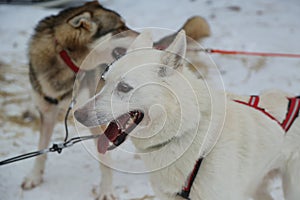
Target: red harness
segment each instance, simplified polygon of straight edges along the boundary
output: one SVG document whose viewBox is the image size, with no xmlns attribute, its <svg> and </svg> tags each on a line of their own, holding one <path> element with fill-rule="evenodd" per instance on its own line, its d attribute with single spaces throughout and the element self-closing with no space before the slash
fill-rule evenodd
<svg viewBox="0 0 300 200">
<path fill-rule="evenodd" d="M 195 165 L 193 170 L 190 174 L 188 178 L 185 183 L 185 184 L 182 188 L 181 192 L 177 193 L 177 195 L 182 197 L 183 199 L 192 200 L 189 197 L 191 190 L 192 186 L 197 175 L 200 168 L 202 162 L 204 158 L 202 157 L 199 159 L 198 159 Z"/>
<path fill-rule="evenodd" d="M 248 102 L 246 102 L 238 100 L 234 100 L 235 102 L 243 104 L 251 107 L 255 109 L 260 111 L 271 119 L 277 122 L 282 128 L 286 133 L 290 128 L 299 114 L 300 106 L 300 96 L 291 98 L 288 98 L 289 102 L 288 104 L 287 111 L 285 119 L 281 122 L 264 109 L 258 106 L 260 99 L 260 97 L 258 96 L 252 95 L 254 96 L 251 96 Z"/>
<path fill-rule="evenodd" d="M 255 95 L 251 96 L 248 102 L 246 102 L 238 100 L 234 100 L 235 102 L 249 106 L 261 112 L 267 116 L 271 119 L 277 122 L 282 128 L 286 133 L 290 128 L 299 114 L 300 108 L 300 96 L 291 98 L 288 98 L 289 101 L 287 109 L 287 113 L 285 119 L 281 122 L 264 109 L 258 106 L 259 105 L 260 97 L 258 96 L 253 96 Z M 182 188 L 181 192 L 177 193 L 178 196 L 180 196 L 185 199 L 190 200 L 191 200 L 189 197 L 193 183 L 195 179 L 200 168 L 202 162 L 204 158 L 202 156 L 196 163 L 192 172 L 189 176 L 185 184 Z"/>
</svg>

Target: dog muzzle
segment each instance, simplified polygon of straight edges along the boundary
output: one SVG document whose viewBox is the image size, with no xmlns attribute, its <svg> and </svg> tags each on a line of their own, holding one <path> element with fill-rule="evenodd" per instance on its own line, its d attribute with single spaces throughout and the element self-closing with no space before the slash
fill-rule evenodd
<svg viewBox="0 0 300 200">
<path fill-rule="evenodd" d="M 98 150 L 99 153 L 104 154 L 108 151 L 114 149 L 125 141 L 130 132 L 132 132 L 143 119 L 144 117 L 144 113 L 140 111 L 136 110 L 135 110 L 124 114 L 118 117 L 114 120 L 110 122 L 103 134 L 98 138 L 97 146 Z"/>
</svg>

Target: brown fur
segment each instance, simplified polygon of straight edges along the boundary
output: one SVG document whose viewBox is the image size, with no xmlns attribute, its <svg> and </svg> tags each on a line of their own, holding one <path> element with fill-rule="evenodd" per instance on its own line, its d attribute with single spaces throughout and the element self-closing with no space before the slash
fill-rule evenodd
<svg viewBox="0 0 300 200">
<path fill-rule="evenodd" d="M 208 24 L 206 20 L 198 15 L 187 20 L 182 29 L 184 29 L 186 33 L 186 35 L 196 41 L 198 41 L 206 37 L 210 36 L 211 32 Z"/>
<path fill-rule="evenodd" d="M 71 89 L 72 89 L 75 77 L 75 75 L 61 59 L 59 56 L 59 52 L 63 49 L 68 50 L 69 55 L 75 62 L 79 66 L 90 51 L 89 46 L 91 44 L 100 37 L 108 33 L 113 33 L 115 34 L 128 29 L 125 24 L 121 19 L 120 15 L 99 5 L 97 1 L 87 3 L 83 6 L 69 9 L 61 11 L 58 15 L 48 17 L 40 21 L 30 42 L 29 49 L 30 72 L 33 89 L 37 91 L 38 84 L 41 85 L 43 93 L 53 98 L 56 98 Z M 73 27 L 70 23 L 71 20 L 83 13 L 90 13 L 91 18 L 83 22 L 77 27 Z"/>
</svg>

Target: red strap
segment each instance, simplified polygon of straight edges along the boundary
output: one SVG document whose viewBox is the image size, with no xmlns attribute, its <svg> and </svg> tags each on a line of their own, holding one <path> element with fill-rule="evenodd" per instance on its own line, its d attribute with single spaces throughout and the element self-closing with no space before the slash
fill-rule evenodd
<svg viewBox="0 0 300 200">
<path fill-rule="evenodd" d="M 260 107 L 258 107 L 259 101 L 259 96 L 251 96 L 248 103 L 238 100 L 233 100 L 238 103 L 239 103 L 252 107 L 257 110 L 261 111 L 263 113 L 271 119 L 275 121 L 282 127 L 285 132 L 287 132 L 295 120 L 298 116 L 300 111 L 300 99 L 299 97 L 289 98 L 289 103 L 288 110 L 286 116 L 286 117 L 282 123 L 281 123 L 273 116 L 264 109 Z"/>
<path fill-rule="evenodd" d="M 258 107 L 259 101 L 260 100 L 259 96 L 251 96 L 248 103 L 250 107 L 251 106 L 254 107 Z"/>
<path fill-rule="evenodd" d="M 182 189 L 180 193 L 177 193 L 177 195 L 178 195 L 185 199 L 190 200 L 189 196 L 191 191 L 192 186 L 196 177 L 201 166 L 202 162 L 204 158 L 202 157 L 198 159 L 195 165 L 193 170 L 186 181 L 186 182 Z"/>
<path fill-rule="evenodd" d="M 285 119 L 282 124 L 282 128 L 287 132 L 291 126 L 298 115 L 299 114 L 300 106 L 300 98 L 289 98 L 289 102 L 290 100 L 288 111 Z"/>
<path fill-rule="evenodd" d="M 73 73 L 78 73 L 79 69 L 80 68 L 75 65 L 66 51 L 67 50 L 63 50 L 59 53 L 60 55 L 60 56 L 68 67 L 73 71 L 75 72 Z"/>
<path fill-rule="evenodd" d="M 255 109 L 260 111 L 271 119 L 275 121 L 281 126 L 282 126 L 280 122 L 273 116 L 264 109 L 259 107 L 258 108 L 259 101 L 259 99 L 260 101 L 259 96 L 251 96 L 248 103 L 246 102 L 245 102 L 238 100 L 234 100 L 235 102 L 249 106 L 254 108 Z"/>
<path fill-rule="evenodd" d="M 256 52 L 238 51 L 223 50 L 215 49 L 208 49 L 207 52 L 212 53 L 224 54 L 235 55 L 239 54 L 240 55 L 258 56 L 275 57 L 287 57 L 296 58 L 300 58 L 300 54 L 282 53 L 274 53 Z"/>
<path fill-rule="evenodd" d="M 182 189 L 185 191 L 190 191 L 195 178 L 199 170 L 201 162 L 202 162 L 202 159 L 201 159 L 197 160 L 197 161 L 191 174 L 190 174 L 188 179 L 185 185 Z"/>
</svg>

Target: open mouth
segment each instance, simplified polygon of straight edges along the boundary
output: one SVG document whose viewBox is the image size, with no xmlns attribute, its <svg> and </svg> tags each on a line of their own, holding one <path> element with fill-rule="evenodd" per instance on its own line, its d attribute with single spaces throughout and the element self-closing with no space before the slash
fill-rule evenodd
<svg viewBox="0 0 300 200">
<path fill-rule="evenodd" d="M 144 116 L 144 113 L 140 111 L 136 110 L 135 110 L 124 114 L 118 117 L 114 120 L 110 122 L 105 131 L 104 134 L 100 135 L 97 146 L 98 148 L 99 153 L 105 154 L 108 150 L 112 150 L 123 143 L 128 135 L 142 120 Z"/>
</svg>

